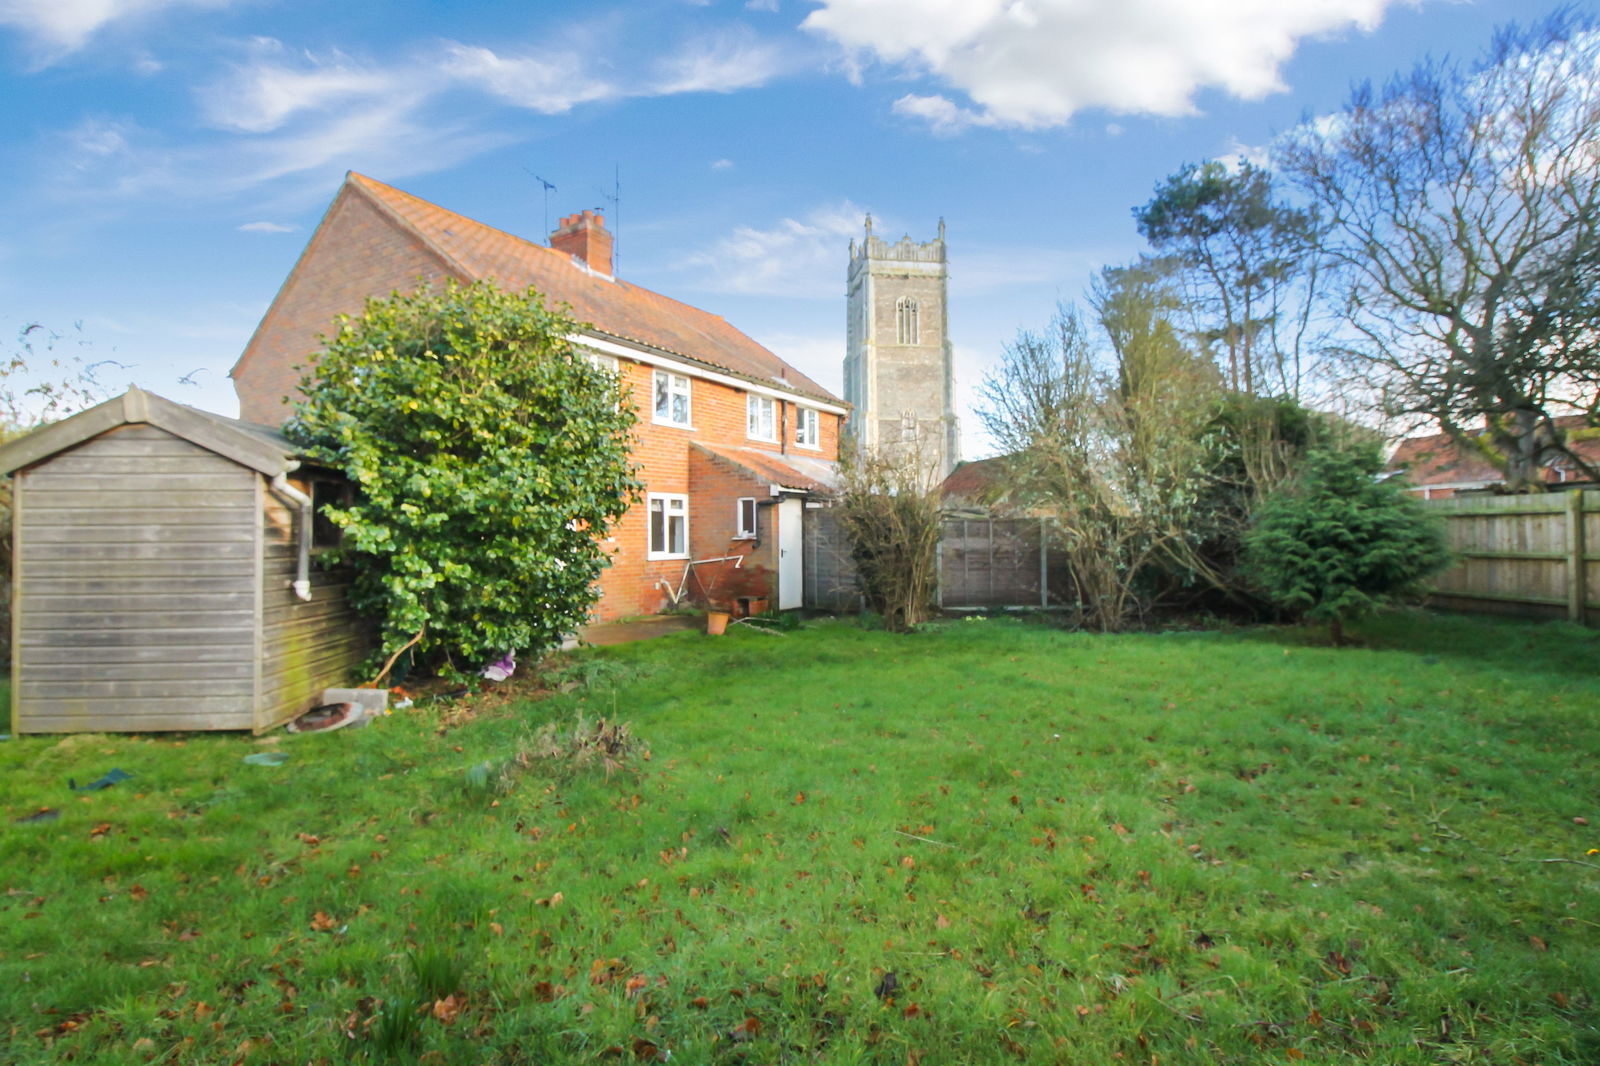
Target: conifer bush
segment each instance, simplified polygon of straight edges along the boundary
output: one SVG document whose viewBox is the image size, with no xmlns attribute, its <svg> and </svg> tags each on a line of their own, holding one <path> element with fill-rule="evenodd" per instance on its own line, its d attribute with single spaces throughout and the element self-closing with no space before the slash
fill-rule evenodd
<svg viewBox="0 0 1600 1066">
<path fill-rule="evenodd" d="M 1245 537 L 1244 570 L 1276 605 L 1301 618 L 1328 621 L 1335 645 L 1344 643 L 1344 623 L 1369 613 L 1384 601 L 1421 591 L 1426 581 L 1450 562 L 1441 524 L 1395 483 L 1377 480 L 1382 461 L 1374 447 L 1317 450 L 1309 454 L 1297 476 L 1263 501 Z"/>
</svg>

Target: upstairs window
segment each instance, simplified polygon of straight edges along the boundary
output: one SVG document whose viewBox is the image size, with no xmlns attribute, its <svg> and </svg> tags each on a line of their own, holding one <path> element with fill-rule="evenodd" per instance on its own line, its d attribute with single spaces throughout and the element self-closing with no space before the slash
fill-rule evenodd
<svg viewBox="0 0 1600 1066">
<path fill-rule="evenodd" d="M 796 421 L 795 441 L 798 446 L 813 448 L 820 448 L 819 415 L 815 409 L 803 408 L 797 408 Z"/>
<path fill-rule="evenodd" d="M 688 499 L 686 495 L 670 494 L 648 494 L 649 539 L 647 556 L 651 559 L 684 558 L 688 556 L 687 526 L 688 522 Z"/>
<path fill-rule="evenodd" d="M 736 539 L 754 539 L 757 535 L 757 500 L 751 497 L 737 499 L 736 524 L 737 528 Z"/>
<path fill-rule="evenodd" d="M 903 296 L 896 301 L 897 323 L 897 342 L 902 345 L 919 345 L 920 341 L 919 306 L 915 297 Z"/>
<path fill-rule="evenodd" d="M 747 436 L 752 439 L 767 441 L 777 441 L 776 426 L 775 402 L 772 398 L 753 395 L 747 396 Z"/>
<path fill-rule="evenodd" d="M 667 425 L 690 426 L 690 378 L 659 369 L 654 372 L 654 422 Z"/>
</svg>

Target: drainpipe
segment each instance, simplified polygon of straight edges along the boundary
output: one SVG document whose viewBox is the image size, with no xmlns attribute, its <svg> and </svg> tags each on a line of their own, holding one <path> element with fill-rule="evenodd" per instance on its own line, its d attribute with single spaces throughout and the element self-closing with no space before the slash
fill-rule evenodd
<svg viewBox="0 0 1600 1066">
<path fill-rule="evenodd" d="M 312 498 L 289 484 L 283 472 L 271 478 L 270 490 L 282 500 L 298 510 L 297 531 L 297 564 L 296 577 L 292 584 L 292 588 L 297 598 L 303 601 L 310 601 L 311 595 L 309 576 L 313 506 Z"/>
</svg>

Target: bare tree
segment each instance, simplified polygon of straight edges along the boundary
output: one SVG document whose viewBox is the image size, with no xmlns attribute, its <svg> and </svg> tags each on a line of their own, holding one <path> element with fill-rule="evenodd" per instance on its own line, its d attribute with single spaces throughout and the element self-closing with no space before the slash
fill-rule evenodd
<svg viewBox="0 0 1600 1066">
<path fill-rule="evenodd" d="M 937 481 L 929 478 L 930 467 L 937 463 L 912 446 L 872 454 L 852 443 L 841 452 L 841 491 L 838 503 L 840 523 L 849 539 L 859 587 L 869 607 L 880 615 L 887 630 L 907 632 L 928 618 L 933 611 L 938 585 L 938 552 L 943 513 Z"/>
<path fill-rule="evenodd" d="M 1049 518 L 1065 551 L 1082 622 L 1097 629 L 1119 629 L 1138 619 L 1150 605 L 1146 580 L 1151 565 L 1189 559 L 1194 540 L 1188 513 L 1204 490 L 1210 454 L 1205 428 L 1215 394 L 1214 376 L 1193 356 L 1123 334 L 1126 350 L 1158 355 L 1165 365 L 1120 360 L 1113 366 L 1103 366 L 1075 307 L 1062 306 L 1046 332 L 1022 331 L 982 386 L 979 418 L 1006 456 L 1007 480 L 1013 502 Z M 1152 317 L 1119 301 L 1121 324 Z"/>
<path fill-rule="evenodd" d="M 1500 467 L 1514 490 L 1538 489 L 1540 466 L 1562 456 L 1593 477 L 1600 473 L 1570 450 L 1573 414 L 1600 425 L 1600 96 L 1600 18 L 1568 9 L 1529 29 L 1506 28 L 1476 65 L 1432 60 L 1380 88 L 1358 86 L 1341 112 L 1303 125 L 1280 146 L 1279 165 L 1324 211 L 1332 227 L 1324 244 L 1338 268 L 1349 335 L 1343 351 L 1356 374 L 1378 390 L 1386 416 L 1434 420 L 1462 445 L 1476 447 Z"/>
</svg>

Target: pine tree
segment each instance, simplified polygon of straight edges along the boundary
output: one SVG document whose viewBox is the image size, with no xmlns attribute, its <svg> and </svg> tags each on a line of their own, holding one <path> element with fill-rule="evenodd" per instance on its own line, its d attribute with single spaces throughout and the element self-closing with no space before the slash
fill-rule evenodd
<svg viewBox="0 0 1600 1066">
<path fill-rule="evenodd" d="M 1245 540 L 1245 570 L 1275 604 L 1300 617 L 1329 622 L 1334 645 L 1344 643 L 1344 623 L 1369 613 L 1384 601 L 1419 591 L 1426 580 L 1450 562 L 1441 525 L 1397 484 L 1376 479 L 1382 462 L 1374 448 L 1323 449 L 1308 455 L 1298 477 L 1269 497 L 1260 507 Z"/>
</svg>

